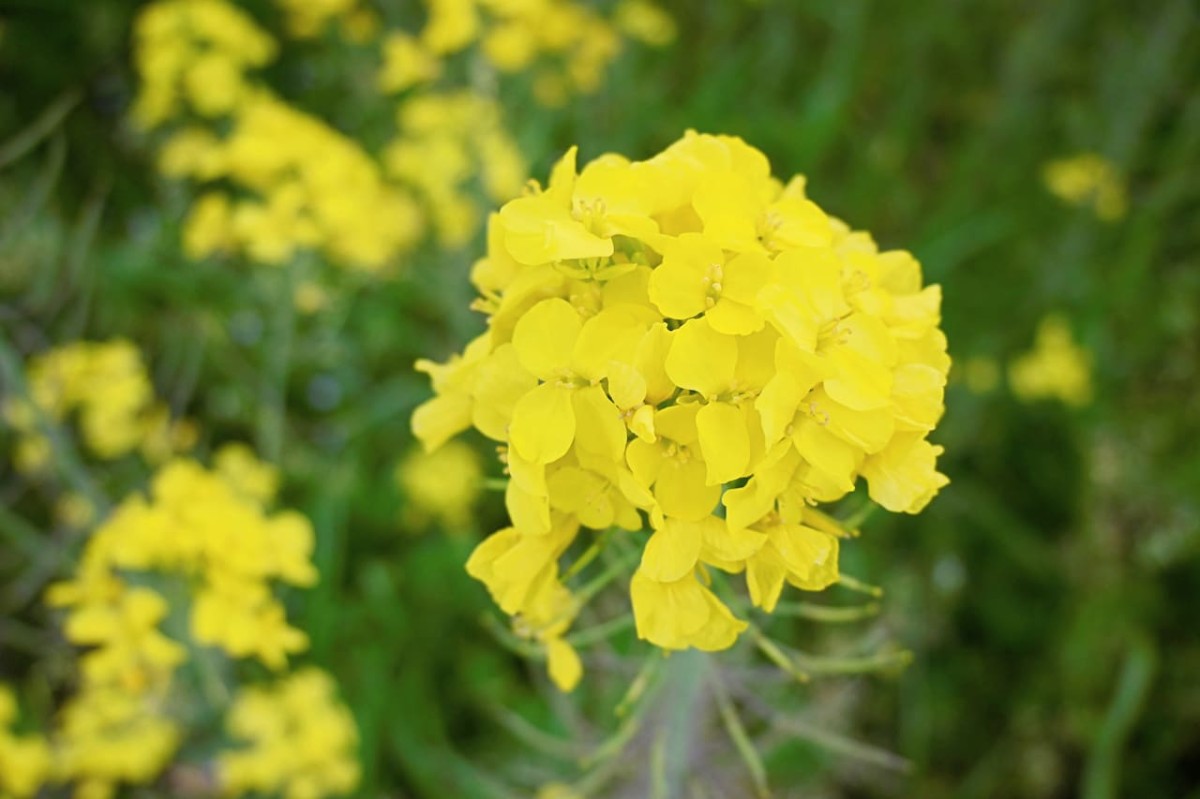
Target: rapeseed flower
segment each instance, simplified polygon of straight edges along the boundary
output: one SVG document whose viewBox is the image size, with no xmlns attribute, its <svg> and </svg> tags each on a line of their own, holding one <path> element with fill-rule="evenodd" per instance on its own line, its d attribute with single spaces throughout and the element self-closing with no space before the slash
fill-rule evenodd
<svg viewBox="0 0 1200 799">
<path fill-rule="evenodd" d="M 236 698 L 226 720 L 228 732 L 241 745 L 219 753 L 217 765 L 218 783 L 227 795 L 270 794 L 297 799 L 347 794 L 357 787 L 359 768 L 355 755 L 357 730 L 352 714 L 336 699 L 336 686 L 328 675 L 316 669 L 308 668 L 290 675 L 274 685 L 244 689 Z"/>
<path fill-rule="evenodd" d="M 194 445 L 195 429 L 187 420 L 173 419 L 165 405 L 157 400 L 152 382 L 136 347 L 126 340 L 117 339 L 106 342 L 73 342 L 31 357 L 27 370 L 29 398 L 7 398 L 0 413 L 19 436 L 14 459 L 19 470 L 28 473 L 45 470 L 52 451 L 40 428 L 39 415 L 56 424 L 75 416 L 78 420 L 81 440 L 87 451 L 100 460 L 114 460 L 136 451 L 154 464 Z"/>
<path fill-rule="evenodd" d="M 41 736 L 34 734 L 17 734 L 12 728 L 17 720 L 18 708 L 15 695 L 8 686 L 0 683 L 0 797 L 7 799 L 27 799 L 36 795 L 50 775 L 52 763 L 48 745 Z"/>
<path fill-rule="evenodd" d="M 1023 400 L 1057 399 L 1069 406 L 1080 407 L 1088 405 L 1093 398 L 1092 375 L 1092 358 L 1089 352 L 1074 341 L 1067 321 L 1062 316 L 1052 315 L 1042 320 L 1038 327 L 1033 348 L 1013 361 L 1009 367 L 1009 383 L 1015 395 Z"/>
<path fill-rule="evenodd" d="M 395 480 L 404 493 L 406 504 L 403 520 L 406 525 L 417 527 L 435 520 L 449 531 L 463 530 L 469 522 L 474 504 L 481 491 L 483 476 L 479 455 L 464 442 L 452 442 L 431 453 L 416 451 L 407 456 L 395 469 Z"/>
<path fill-rule="evenodd" d="M 64 610 L 63 636 L 81 649 L 76 692 L 66 700 L 48 739 L 14 737 L 6 731 L 15 713 L 9 694 L 0 688 L 0 796 L 28 797 L 43 783 L 71 784 L 80 797 L 111 797 L 124 785 L 149 785 L 182 755 L 193 729 L 195 699 L 178 676 L 183 666 L 194 658 L 213 670 L 215 656 L 232 661 L 255 658 L 277 674 L 278 687 L 244 689 L 226 718 L 232 736 L 252 744 L 215 756 L 222 789 L 232 796 L 259 790 L 295 797 L 317 797 L 352 792 L 359 775 L 354 753 L 357 735 L 352 716 L 336 699 L 330 677 L 310 669 L 284 675 L 288 657 L 306 648 L 307 638 L 289 624 L 274 588 L 280 584 L 311 586 L 318 576 L 312 562 L 313 536 L 308 520 L 293 511 L 268 511 L 278 486 L 278 474 L 243 444 L 229 444 L 218 451 L 212 471 L 191 460 L 175 459 L 158 470 L 145 497 L 137 494 L 121 502 L 89 537 L 72 578 L 50 586 L 46 604 Z"/>
<path fill-rule="evenodd" d="M 607 154 L 577 171 L 574 148 L 555 166 L 547 184 L 505 204 L 489 222 L 488 251 L 471 273 L 489 329 L 446 363 L 419 362 L 417 368 L 431 375 L 436 396 L 413 413 L 413 432 L 431 451 L 470 426 L 498 442 L 509 479 L 504 497 L 512 524 L 482 542 L 466 564 L 522 633 L 545 647 L 552 680 L 565 691 L 576 685 L 583 667 L 566 636 L 583 600 L 566 587 L 559 562 L 585 528 L 635 542 L 642 553 L 629 587 L 638 636 L 664 649 L 720 650 L 731 646 L 748 624 L 734 614 L 712 578 L 714 570 L 745 575 L 749 603 L 770 612 L 786 586 L 814 592 L 837 582 L 840 539 L 849 534 L 814 506 L 844 498 L 864 478 L 870 498 L 892 512 L 918 513 L 948 481 L 935 467 L 941 449 L 926 440 L 941 416 L 949 359 L 940 325 L 940 288 L 923 285 L 919 263 L 905 251 L 881 251 L 870 237 L 829 216 L 807 197 L 803 177 L 784 183 L 772 177 L 767 158 L 738 138 L 690 133 L 655 157 L 638 162 Z"/>
<path fill-rule="evenodd" d="M 1125 217 L 1128 206 L 1127 190 L 1123 179 L 1115 166 L 1100 155 L 1092 153 L 1083 153 L 1078 155 L 1049 162 L 1043 169 L 1043 179 L 1050 192 L 1071 205 L 1090 208 L 1100 220 L 1111 222 Z"/>
</svg>

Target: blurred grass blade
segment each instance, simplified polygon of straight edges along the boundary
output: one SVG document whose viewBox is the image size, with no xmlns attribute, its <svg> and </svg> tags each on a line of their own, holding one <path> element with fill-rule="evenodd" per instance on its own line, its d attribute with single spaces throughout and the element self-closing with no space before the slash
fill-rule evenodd
<svg viewBox="0 0 1200 799">
<path fill-rule="evenodd" d="M 1139 635 L 1131 644 L 1119 675 L 1115 694 L 1089 754 L 1085 768 L 1082 795 L 1083 799 L 1111 799 L 1123 794 L 1120 790 L 1120 769 L 1122 748 L 1129 737 L 1136 721 L 1145 706 L 1157 667 L 1157 652 L 1150 640 Z"/>
<path fill-rule="evenodd" d="M 766 768 L 761 757 L 750 738 L 724 686 L 715 672 L 710 671 L 710 680 L 721 718 L 726 729 L 750 775 L 759 799 L 766 799 L 770 794 Z"/>
<path fill-rule="evenodd" d="M 0 170 L 20 159 L 55 131 L 59 125 L 81 100 L 81 93 L 77 90 L 71 90 L 61 96 L 53 102 L 28 126 L 0 145 Z"/>
</svg>

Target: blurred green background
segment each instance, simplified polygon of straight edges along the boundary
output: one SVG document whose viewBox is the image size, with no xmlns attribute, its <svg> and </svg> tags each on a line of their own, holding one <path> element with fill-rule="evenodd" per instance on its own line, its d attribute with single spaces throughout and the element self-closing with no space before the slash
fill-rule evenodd
<svg viewBox="0 0 1200 799">
<path fill-rule="evenodd" d="M 608 151 L 645 158 L 690 129 L 739 135 L 768 154 L 776 175 L 807 174 L 812 198 L 889 247 L 910 248 L 945 291 L 944 324 L 956 364 L 987 358 L 1002 366 L 1031 346 L 1038 320 L 1059 312 L 1094 356 L 1095 400 L 1085 408 L 1018 401 L 1003 385 L 979 394 L 953 379 L 938 433 L 951 485 L 918 517 L 873 516 L 843 555 L 846 572 L 885 588 L 880 617 L 832 632 L 795 621 L 796 636 L 891 642 L 913 650 L 913 664 L 897 675 L 834 678 L 786 688 L 788 724 L 754 720 L 777 796 L 1062 797 L 1200 797 L 1200 183 L 1200 17 L 1192 2 L 993 1 L 920 3 L 672 0 L 679 35 L 671 47 L 623 52 L 598 94 L 542 110 L 520 84 L 501 91 L 509 126 L 539 176 L 573 142 L 586 160 Z M 331 311 L 294 319 L 285 272 L 188 264 L 178 246 L 186 193 L 154 175 L 151 144 L 123 119 L 134 91 L 127 36 L 137 2 L 46 0 L 0 6 L 0 331 L 6 352 L 21 356 L 73 338 L 129 337 L 142 348 L 162 398 L 204 425 L 203 441 L 252 440 L 285 468 L 283 503 L 308 512 L 317 528 L 321 586 L 295 599 L 294 618 L 314 638 L 310 659 L 336 674 L 362 728 L 363 796 L 474 797 L 529 795 L 517 787 L 573 774 L 582 743 L 598 742 L 620 725 L 610 711 L 637 669 L 621 637 L 590 655 L 594 672 L 573 702 L 555 694 L 535 666 L 507 652 L 480 624 L 491 603 L 461 567 L 475 541 L 504 522 L 500 493 L 487 493 L 467 530 L 404 529 L 405 501 L 390 475 L 412 445 L 407 415 L 430 391 L 410 366 L 418 356 L 445 357 L 481 328 L 466 275 L 483 242 L 459 252 L 422 251 L 397 279 L 379 282 L 330 273 Z M 368 108 L 371 65 L 352 53 L 313 43 L 290 46 L 271 78 L 279 92 L 365 141 L 386 110 Z M 0 536 L 0 678 L 29 681 L 36 655 L 21 637 L 48 624 L 22 579 L 47 565 Z M 1128 181 L 1129 214 L 1109 223 L 1051 196 L 1041 178 L 1046 162 L 1082 152 L 1103 154 Z M 750 797 L 728 743 L 696 743 L 707 796 Z M 4 526 L 48 524 L 48 501 L 1 465 Z M 851 740 L 910 760 L 908 770 Z M 279 442 L 263 417 L 284 419 Z M 268 19 L 266 4 L 244 4 Z"/>
</svg>

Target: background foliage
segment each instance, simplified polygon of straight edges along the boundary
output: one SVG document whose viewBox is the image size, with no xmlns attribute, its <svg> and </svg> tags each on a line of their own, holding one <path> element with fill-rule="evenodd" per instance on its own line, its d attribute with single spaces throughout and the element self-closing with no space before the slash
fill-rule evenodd
<svg viewBox="0 0 1200 799">
<path fill-rule="evenodd" d="M 798 626 L 801 634 L 895 641 L 913 651 L 912 665 L 894 677 L 848 677 L 791 689 L 792 722 L 870 742 L 912 761 L 906 775 L 828 735 L 770 741 L 768 765 L 780 795 L 969 797 L 1200 796 L 1200 647 L 1193 610 L 1200 605 L 1200 403 L 1200 35 L 1195 7 L 1185 2 L 1097 3 L 1086 0 L 914 4 L 674 0 L 679 36 L 669 49 L 626 51 L 598 95 L 545 111 L 519 85 L 502 94 L 509 124 L 539 176 L 571 142 L 588 158 L 613 150 L 636 158 L 655 152 L 687 128 L 740 135 L 768 153 L 776 174 L 807 173 L 812 197 L 890 247 L 909 247 L 945 290 L 945 325 L 957 363 L 981 357 L 1003 364 L 1030 346 L 1038 319 L 1059 311 L 1094 355 L 1096 400 L 1083 410 L 952 384 L 938 434 L 952 483 L 919 518 L 872 518 L 844 556 L 847 572 L 885 587 L 882 616 L 845 633 Z M 292 616 L 314 639 L 310 659 L 336 674 L 362 728 L 363 796 L 489 796 L 565 772 L 578 754 L 528 731 L 517 717 L 576 741 L 591 739 L 632 676 L 615 650 L 598 654 L 600 676 L 575 706 L 555 694 L 535 668 L 504 650 L 480 623 L 490 604 L 461 567 L 478 536 L 502 524 L 500 495 L 485 495 L 466 530 L 412 529 L 391 471 L 412 446 L 406 416 L 429 393 L 412 360 L 449 354 L 479 328 L 465 274 L 481 243 L 462 252 L 422 251 L 395 280 L 368 281 L 314 265 L 333 303 L 312 317 L 293 311 L 289 272 L 186 263 L 179 250 L 182 190 L 154 177 L 150 144 L 123 121 L 134 88 L 127 60 L 133 1 L 12 3 L 0 12 L 0 333 L 6 361 L 76 338 L 129 337 L 141 346 L 162 398 L 203 424 L 203 447 L 247 439 L 284 468 L 284 503 L 308 512 L 317 529 L 321 584 L 295 605 Z M 24 483 L 0 465 L 0 677 L 21 684 L 41 707 L 52 705 L 46 673 L 30 670 L 35 655 L 62 669 L 69 649 L 42 633 L 47 620 L 32 598 L 81 543 L 54 530 L 44 489 Z M 325 42 L 290 46 L 272 80 L 281 93 L 368 143 L 382 115 L 370 105 L 371 66 Z M 1104 154 L 1128 180 L 1130 213 L 1112 224 L 1050 196 L 1040 178 L 1046 161 L 1084 151 Z M 709 762 L 711 795 L 743 795 L 725 778 L 722 752 Z M 129 464 L 96 473 L 100 487 L 127 479 Z M 685 737 L 685 716 L 643 721 Z"/>
</svg>

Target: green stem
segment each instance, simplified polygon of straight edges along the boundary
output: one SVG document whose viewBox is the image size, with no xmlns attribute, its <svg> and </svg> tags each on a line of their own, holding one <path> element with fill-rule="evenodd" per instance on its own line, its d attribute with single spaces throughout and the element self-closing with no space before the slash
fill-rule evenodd
<svg viewBox="0 0 1200 799">
<path fill-rule="evenodd" d="M 293 263 L 276 275 L 269 275 L 275 282 L 270 293 L 274 311 L 269 353 L 260 389 L 260 404 L 257 429 L 257 442 L 260 455 L 270 463 L 279 463 L 285 436 L 287 383 L 294 330 L 295 314 L 293 295 L 293 272 L 296 267 Z"/>
<path fill-rule="evenodd" d="M 710 669 L 706 653 L 694 649 L 672 654 L 668 659 L 658 703 L 663 713 L 662 724 L 669 737 L 665 745 L 662 775 L 669 790 L 669 799 L 682 799 L 688 776 L 696 765 L 693 761 L 695 735 L 704 726 L 698 712 L 705 700 L 706 677 Z"/>
<path fill-rule="evenodd" d="M 1120 780 L 1121 751 L 1145 705 L 1156 669 L 1157 653 L 1152 642 L 1140 636 L 1132 642 L 1119 675 L 1115 694 L 1094 741 L 1085 767 L 1082 796 L 1086 799 L 1108 799 L 1121 795 Z"/>
<path fill-rule="evenodd" d="M 830 606 L 807 602 L 780 602 L 772 612 L 773 616 L 788 617 L 796 617 L 826 623 L 844 623 L 857 621 L 876 616 L 880 610 L 880 605 L 874 602 L 853 606 Z"/>
</svg>

